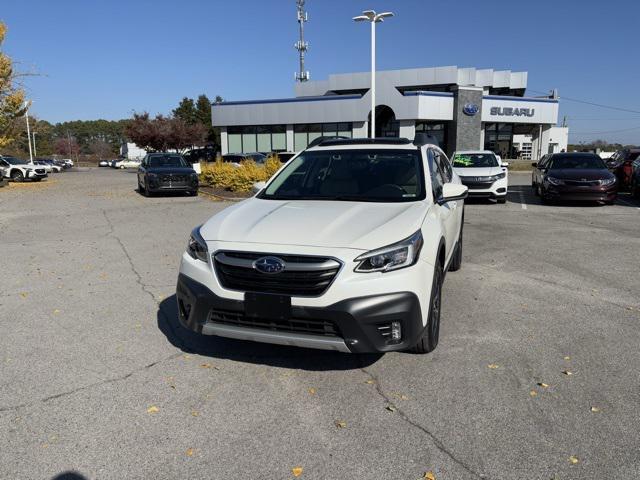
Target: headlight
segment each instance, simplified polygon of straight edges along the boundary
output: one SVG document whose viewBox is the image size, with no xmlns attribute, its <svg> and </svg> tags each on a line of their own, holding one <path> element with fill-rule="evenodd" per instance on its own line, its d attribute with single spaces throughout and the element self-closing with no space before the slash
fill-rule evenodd
<svg viewBox="0 0 640 480">
<path fill-rule="evenodd" d="M 614 177 L 612 178 L 610 178 L 601 180 L 600 184 L 603 186 L 606 186 L 614 184 L 616 182 L 616 178 Z"/>
<path fill-rule="evenodd" d="M 553 177 L 546 177 L 546 179 L 550 184 L 555 185 L 564 185 L 564 181 L 560 179 Z"/>
<path fill-rule="evenodd" d="M 188 242 L 187 249 L 187 253 L 193 258 L 208 263 L 208 249 L 205 241 L 200 234 L 200 227 L 196 227 L 192 232 Z"/>
<path fill-rule="evenodd" d="M 506 172 L 502 172 L 502 173 L 494 175 L 495 176 L 489 177 L 494 181 L 507 177 L 506 176 Z"/>
<path fill-rule="evenodd" d="M 423 243 L 423 238 L 420 230 L 419 230 L 406 239 L 392 245 L 368 252 L 356 258 L 355 261 L 359 263 L 354 271 L 362 273 L 379 272 L 385 272 L 408 267 L 416 263 Z"/>
</svg>

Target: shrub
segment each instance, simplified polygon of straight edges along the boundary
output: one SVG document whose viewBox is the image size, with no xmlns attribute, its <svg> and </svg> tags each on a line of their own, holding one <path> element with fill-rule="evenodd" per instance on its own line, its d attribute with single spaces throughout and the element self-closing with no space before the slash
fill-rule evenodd
<svg viewBox="0 0 640 480">
<path fill-rule="evenodd" d="M 238 166 L 218 160 L 212 164 L 204 165 L 200 179 L 202 183 L 234 192 L 249 192 L 255 182 L 264 181 L 268 180 L 282 166 L 277 158 L 269 158 L 264 165 L 260 165 L 252 160 L 245 160 Z"/>
</svg>

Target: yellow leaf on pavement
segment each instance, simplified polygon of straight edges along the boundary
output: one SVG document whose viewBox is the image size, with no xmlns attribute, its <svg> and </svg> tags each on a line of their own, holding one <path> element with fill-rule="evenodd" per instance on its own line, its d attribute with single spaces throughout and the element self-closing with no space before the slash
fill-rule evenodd
<svg viewBox="0 0 640 480">
<path fill-rule="evenodd" d="M 187 452 L 185 452 L 188 457 L 192 457 L 194 454 L 194 449 L 192 448 L 190 448 L 185 451 Z"/>
<path fill-rule="evenodd" d="M 367 384 L 373 384 L 376 382 L 372 379 L 369 379 L 364 382 Z"/>
<path fill-rule="evenodd" d="M 159 412 L 159 408 L 156 406 L 153 405 L 147 408 L 147 413 L 152 414 L 158 413 Z"/>
<path fill-rule="evenodd" d="M 199 413 L 197 411 L 193 411 L 192 410 L 191 415 L 195 417 L 199 416 Z"/>
<path fill-rule="evenodd" d="M 490 369 L 498 369 L 499 367 L 499 365 L 495 364 L 490 364 L 486 366 Z"/>
<path fill-rule="evenodd" d="M 561 372 L 563 373 L 563 374 L 568 376 L 573 375 L 573 372 L 566 370 Z"/>
<path fill-rule="evenodd" d="M 396 412 L 397 410 L 397 409 L 393 404 L 392 406 L 391 404 L 386 406 L 386 409 L 391 412 Z"/>
<path fill-rule="evenodd" d="M 309 394 L 314 395 L 316 393 L 316 389 L 312 387 L 313 388 L 309 388 L 308 390 Z"/>
<path fill-rule="evenodd" d="M 424 473 L 423 479 L 430 480 L 436 480 L 436 478 L 433 472 L 429 471 Z"/>
<path fill-rule="evenodd" d="M 346 422 L 342 421 L 336 421 L 335 424 L 337 428 L 346 428 L 347 425 Z"/>
<path fill-rule="evenodd" d="M 571 464 L 577 464 L 579 461 L 577 457 L 575 456 L 570 456 L 569 459 L 568 459 Z"/>
<path fill-rule="evenodd" d="M 292 471 L 294 477 L 299 477 L 303 472 L 303 468 L 301 467 L 294 467 L 293 466 Z"/>
<path fill-rule="evenodd" d="M 598 407 L 592 406 L 591 408 L 591 412 L 596 413 L 600 412 L 602 410 Z"/>
<path fill-rule="evenodd" d="M 537 385 L 543 388 L 547 388 L 550 386 L 547 384 L 542 382 L 538 382 L 540 383 L 537 383 Z"/>
<path fill-rule="evenodd" d="M 28 292 L 21 292 L 20 295 L 22 298 L 26 298 L 28 296 Z"/>
<path fill-rule="evenodd" d="M 572 358 L 569 356 L 564 356 L 564 360 L 569 360 Z"/>
<path fill-rule="evenodd" d="M 531 390 L 529 394 L 530 394 L 530 396 L 534 397 L 538 395 L 538 394 L 535 390 Z"/>
</svg>

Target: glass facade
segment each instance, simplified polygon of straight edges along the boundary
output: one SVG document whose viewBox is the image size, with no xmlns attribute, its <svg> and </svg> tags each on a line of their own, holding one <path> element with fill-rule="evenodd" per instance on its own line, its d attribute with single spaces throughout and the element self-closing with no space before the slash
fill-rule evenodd
<svg viewBox="0 0 640 480">
<path fill-rule="evenodd" d="M 416 121 L 415 128 L 416 133 L 420 132 L 424 132 L 431 136 L 433 136 L 439 143 L 440 148 L 444 151 L 448 151 L 448 145 L 447 122 L 417 121 Z"/>
<path fill-rule="evenodd" d="M 513 124 L 503 123 L 487 123 L 485 126 L 485 140 L 484 149 L 492 151 L 503 158 L 513 158 Z"/>
<path fill-rule="evenodd" d="M 227 133 L 228 153 L 246 153 L 261 152 L 286 151 L 286 125 L 269 125 L 267 126 L 258 126 L 228 127 Z"/>
<path fill-rule="evenodd" d="M 310 142 L 321 136 L 343 136 L 351 138 L 352 136 L 352 123 L 326 123 L 324 124 L 300 124 L 294 125 L 294 151 L 300 151 L 307 147 Z"/>
</svg>

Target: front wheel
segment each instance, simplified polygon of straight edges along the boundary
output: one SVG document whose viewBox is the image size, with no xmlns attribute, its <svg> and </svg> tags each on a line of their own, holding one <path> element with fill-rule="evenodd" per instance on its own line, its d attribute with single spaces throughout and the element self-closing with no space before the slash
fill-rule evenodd
<svg viewBox="0 0 640 480">
<path fill-rule="evenodd" d="M 16 170 L 12 172 L 10 176 L 13 181 L 16 182 L 22 182 L 24 179 L 24 175 L 20 170 Z"/>
<path fill-rule="evenodd" d="M 423 354 L 432 352 L 436 347 L 438 343 L 440 322 L 441 298 L 442 285 L 444 277 L 443 268 L 438 261 L 435 268 L 431 291 L 430 305 L 429 310 L 429 317 L 426 327 L 417 343 L 412 349 L 413 352 Z"/>
<path fill-rule="evenodd" d="M 462 261 L 463 239 L 463 231 L 464 217 L 463 217 L 461 226 L 459 236 L 456 247 L 453 257 L 449 266 L 449 271 L 456 271 L 460 270 Z"/>
</svg>

